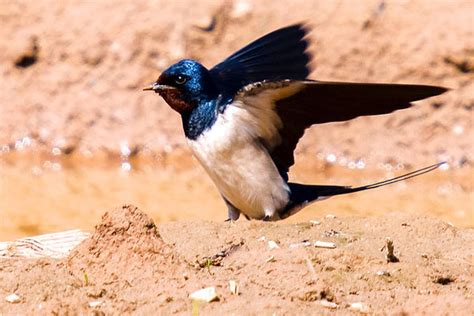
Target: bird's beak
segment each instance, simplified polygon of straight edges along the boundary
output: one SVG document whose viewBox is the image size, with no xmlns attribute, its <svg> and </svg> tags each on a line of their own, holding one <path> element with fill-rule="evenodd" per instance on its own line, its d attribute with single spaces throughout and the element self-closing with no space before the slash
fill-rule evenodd
<svg viewBox="0 0 474 316">
<path fill-rule="evenodd" d="M 167 90 L 173 90 L 177 88 L 170 86 L 166 85 L 162 85 L 155 82 L 155 83 L 152 84 L 148 86 L 143 88 L 143 91 L 155 91 L 155 92 Z"/>
</svg>

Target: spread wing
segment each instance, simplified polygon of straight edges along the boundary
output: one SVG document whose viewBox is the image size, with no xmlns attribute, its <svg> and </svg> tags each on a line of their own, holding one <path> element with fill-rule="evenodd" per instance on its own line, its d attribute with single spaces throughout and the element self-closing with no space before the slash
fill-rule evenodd
<svg viewBox="0 0 474 316">
<path fill-rule="evenodd" d="M 308 31 L 302 24 L 296 24 L 270 33 L 244 47 L 210 70 L 211 76 L 221 92 L 220 110 L 222 111 L 230 104 L 240 107 L 246 107 L 248 115 L 244 115 L 245 122 L 267 149 L 283 177 L 287 179 L 287 172 L 294 163 L 293 151 L 306 128 L 316 124 L 349 120 L 359 116 L 384 114 L 410 107 L 410 102 L 443 93 L 446 89 L 439 87 L 419 85 L 374 84 L 326 82 L 306 80 L 310 72 L 308 64 L 312 58 L 306 51 L 309 44 L 305 38 Z"/>
<path fill-rule="evenodd" d="M 400 84 L 348 83 L 340 82 L 304 81 L 302 89 L 290 96 L 276 101 L 275 109 L 282 121 L 282 126 L 279 131 L 281 140 L 280 144 L 272 149 L 271 154 L 274 161 L 282 174 L 287 172 L 294 163 L 293 153 L 299 140 L 303 136 L 304 130 L 314 124 L 345 121 L 361 116 L 386 114 L 398 110 L 410 107 L 412 102 L 440 94 L 448 90 L 441 87 L 422 85 Z"/>
<path fill-rule="evenodd" d="M 444 93 L 446 89 L 441 87 L 421 85 L 327 82 L 307 80 L 303 81 L 284 80 L 276 82 L 262 82 L 251 84 L 243 88 L 236 96 L 232 106 L 244 107 L 248 113 L 247 122 L 241 122 L 251 128 L 268 150 L 281 175 L 286 179 L 288 170 L 294 163 L 294 151 L 299 140 L 303 136 L 305 129 L 315 124 L 344 121 L 361 116 L 386 114 L 401 109 L 410 108 L 411 102 Z"/>
</svg>

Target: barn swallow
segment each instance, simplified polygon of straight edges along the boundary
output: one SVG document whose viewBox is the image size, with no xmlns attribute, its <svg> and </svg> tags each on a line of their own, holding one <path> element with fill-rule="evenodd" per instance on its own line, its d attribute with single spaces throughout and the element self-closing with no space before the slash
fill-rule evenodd
<svg viewBox="0 0 474 316">
<path fill-rule="evenodd" d="M 193 153 L 216 185 L 228 208 L 228 220 L 237 220 L 242 213 L 247 219 L 276 220 L 287 218 L 312 202 L 333 196 L 376 188 L 417 176 L 435 169 L 442 164 L 437 164 L 391 179 L 368 185 L 358 187 L 327 185 L 310 185 L 288 182 L 288 170 L 294 163 L 294 150 L 305 130 L 314 124 L 345 121 L 361 116 L 385 114 L 411 107 L 411 102 L 440 94 L 448 90 L 442 87 L 423 85 L 334 82 L 309 80 L 311 55 L 307 51 L 309 43 L 307 36 L 309 30 L 302 24 L 295 24 L 272 32 L 252 42 L 209 70 L 197 61 L 184 59 L 166 69 L 152 85 L 143 89 L 156 92 L 176 111 L 181 115 L 185 136 Z"/>
</svg>

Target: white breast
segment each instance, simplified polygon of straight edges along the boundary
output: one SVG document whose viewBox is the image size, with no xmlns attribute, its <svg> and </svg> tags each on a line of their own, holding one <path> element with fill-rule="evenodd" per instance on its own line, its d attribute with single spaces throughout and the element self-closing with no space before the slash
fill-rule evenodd
<svg viewBox="0 0 474 316">
<path fill-rule="evenodd" d="M 289 198 L 289 190 L 287 185 L 281 177 L 266 148 L 262 144 L 260 140 L 264 139 L 269 142 L 275 142 L 278 138 L 277 126 L 281 123 L 277 114 L 270 109 L 251 107 L 253 106 L 237 101 L 227 107 L 224 113 L 219 114 L 214 125 L 195 140 L 188 140 L 189 145 L 216 185 L 223 196 L 244 214 L 252 218 L 260 219 L 267 215 L 272 217 L 276 212 L 286 206 Z"/>
</svg>

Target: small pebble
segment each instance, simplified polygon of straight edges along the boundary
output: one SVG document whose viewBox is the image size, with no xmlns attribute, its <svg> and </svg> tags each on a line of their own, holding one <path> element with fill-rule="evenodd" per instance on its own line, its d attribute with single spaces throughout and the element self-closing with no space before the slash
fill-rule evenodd
<svg viewBox="0 0 474 316">
<path fill-rule="evenodd" d="M 229 283 L 230 292 L 234 295 L 238 295 L 238 286 L 235 280 L 230 280 Z"/>
<path fill-rule="evenodd" d="M 194 292 L 189 295 L 190 299 L 195 300 L 207 302 L 211 302 L 218 299 L 216 291 L 214 287 L 209 287 Z"/>
<path fill-rule="evenodd" d="M 212 31 L 215 25 L 214 17 L 210 15 L 206 16 L 202 16 L 192 25 L 195 27 L 201 30 L 206 31 Z"/>
<path fill-rule="evenodd" d="M 355 302 L 357 303 L 352 303 L 349 308 L 354 311 L 357 311 L 361 313 L 369 313 L 369 309 L 361 302 Z"/>
<path fill-rule="evenodd" d="M 333 309 L 335 309 L 339 306 L 336 303 L 325 300 L 321 300 L 320 303 L 323 307 Z"/>
<path fill-rule="evenodd" d="M 327 219 L 335 219 L 336 217 L 336 216 L 332 214 L 328 214 L 324 217 Z"/>
<path fill-rule="evenodd" d="M 276 249 L 280 248 L 276 242 L 272 240 L 270 240 L 269 239 L 268 244 L 269 249 Z"/>
<path fill-rule="evenodd" d="M 320 221 L 316 220 L 310 220 L 309 222 L 313 225 L 319 225 L 322 223 Z"/>
<path fill-rule="evenodd" d="M 332 249 L 336 248 L 336 244 L 332 242 L 318 241 L 317 240 L 314 244 L 315 247 L 322 248 Z"/>
<path fill-rule="evenodd" d="M 382 270 L 380 270 L 376 272 L 376 275 L 379 276 L 390 276 L 390 273 L 388 271 Z"/>
<path fill-rule="evenodd" d="M 11 294 L 5 297 L 6 301 L 13 304 L 21 302 L 20 301 L 20 297 L 18 295 L 14 294 Z"/>
<path fill-rule="evenodd" d="M 89 307 L 93 308 L 98 307 L 101 305 L 102 305 L 103 302 L 101 301 L 92 301 L 88 303 Z"/>
</svg>

